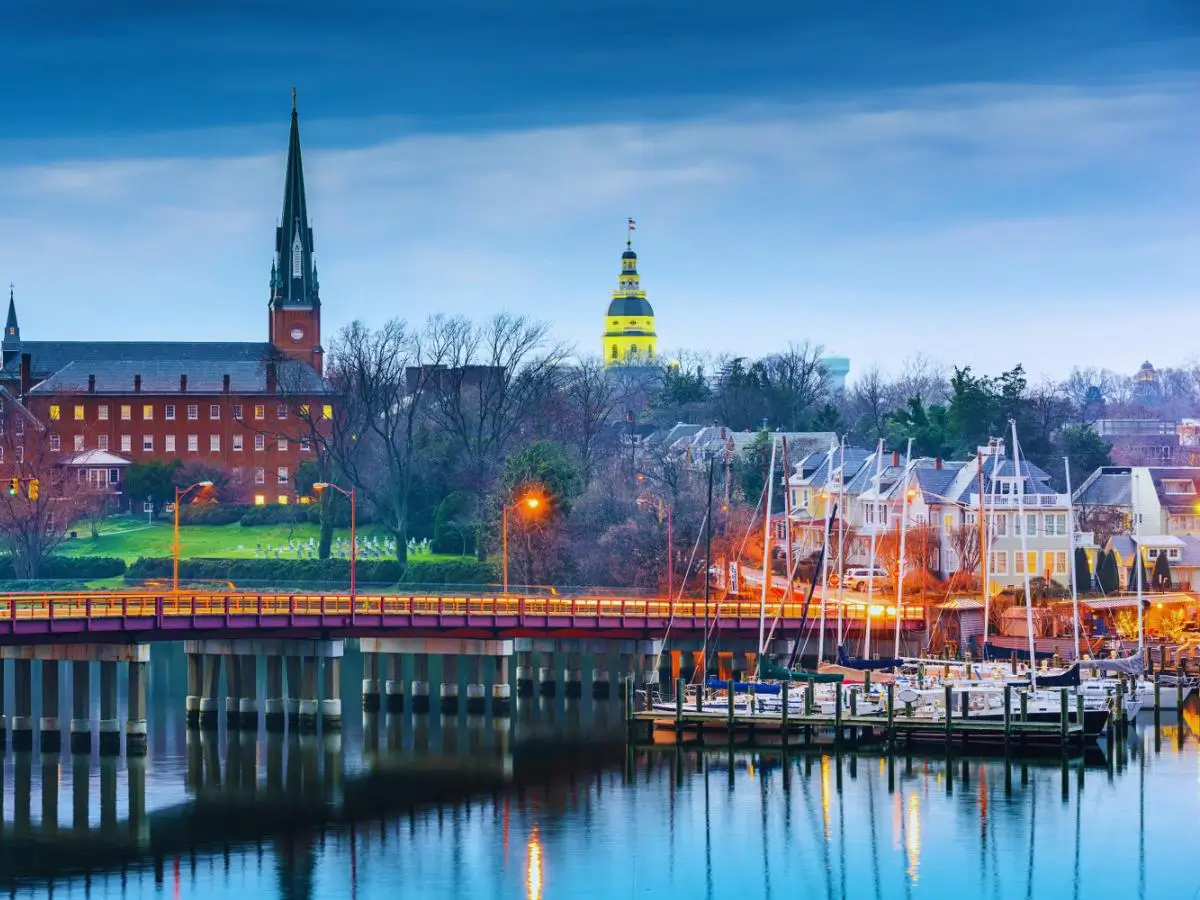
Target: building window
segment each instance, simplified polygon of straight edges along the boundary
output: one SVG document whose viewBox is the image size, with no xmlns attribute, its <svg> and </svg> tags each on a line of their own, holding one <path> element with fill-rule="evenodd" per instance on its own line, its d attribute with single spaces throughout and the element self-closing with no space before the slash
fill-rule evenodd
<svg viewBox="0 0 1200 900">
<path fill-rule="evenodd" d="M 244 440 L 242 435 L 239 434 L 232 437 L 232 448 L 234 452 L 243 452 L 243 444 Z"/>
<path fill-rule="evenodd" d="M 265 420 L 265 405 L 259 404 L 254 406 L 254 416 L 255 420 Z"/>
<path fill-rule="evenodd" d="M 943 523 L 945 530 L 950 531 L 954 526 L 954 518 L 952 513 L 946 513 L 943 517 Z"/>
<path fill-rule="evenodd" d="M 164 416 L 167 421 L 174 421 L 176 417 L 176 408 L 174 404 L 166 404 L 164 411 Z"/>
<path fill-rule="evenodd" d="M 220 435 L 214 434 L 210 436 L 210 451 L 215 453 L 220 452 Z"/>
<path fill-rule="evenodd" d="M 993 551 L 991 554 L 990 565 L 991 573 L 998 575 L 1006 575 L 1008 572 L 1008 555 L 1006 551 Z"/>
<path fill-rule="evenodd" d="M 187 419 L 190 421 L 194 421 L 198 420 L 198 405 L 194 404 L 187 405 Z"/>
<path fill-rule="evenodd" d="M 153 420 L 153 406 L 149 404 L 144 404 L 142 414 L 144 422 Z"/>
<path fill-rule="evenodd" d="M 233 408 L 233 416 L 235 419 L 240 420 L 243 418 L 243 404 L 235 404 Z"/>
<path fill-rule="evenodd" d="M 122 453 L 130 453 L 132 449 L 132 440 L 130 435 L 121 435 L 120 440 L 120 448 Z"/>
<path fill-rule="evenodd" d="M 187 452 L 198 452 L 198 435 L 188 435 L 187 440 Z"/>
<path fill-rule="evenodd" d="M 1170 548 L 1168 551 L 1168 560 L 1179 560 L 1181 557 L 1180 548 Z"/>
<path fill-rule="evenodd" d="M 210 420 L 219 420 L 220 416 L 220 408 L 218 404 L 211 404 L 210 407 L 209 416 Z"/>
<path fill-rule="evenodd" d="M 84 421 L 84 405 L 74 405 L 74 421 Z"/>
<path fill-rule="evenodd" d="M 49 406 L 49 418 L 53 421 L 58 421 L 61 417 L 61 407 L 55 403 Z"/>
<path fill-rule="evenodd" d="M 287 485 L 289 481 L 289 471 L 287 467 L 282 466 L 277 468 L 277 483 L 280 485 Z"/>
<path fill-rule="evenodd" d="M 23 445 L 18 445 L 16 448 L 16 461 L 20 463 L 24 462 L 24 449 Z"/>
<path fill-rule="evenodd" d="M 261 434 L 255 434 L 254 449 L 257 451 L 265 451 L 265 436 Z"/>
<path fill-rule="evenodd" d="M 142 450 L 148 453 L 153 452 L 154 448 L 154 439 L 152 435 L 143 435 Z"/>
<path fill-rule="evenodd" d="M 261 494 L 254 494 L 254 505 L 259 506 L 265 505 L 265 495 Z"/>
<path fill-rule="evenodd" d="M 103 404 L 98 407 L 98 419 L 102 421 L 107 421 L 109 418 L 109 408 L 107 404 Z"/>
<path fill-rule="evenodd" d="M 1183 480 L 1165 479 L 1163 482 L 1164 493 L 1168 495 L 1195 495 L 1195 486 L 1193 481 L 1189 480 Z"/>
<path fill-rule="evenodd" d="M 282 437 L 277 439 L 277 450 L 280 452 L 286 452 L 288 449 L 288 439 Z"/>
<path fill-rule="evenodd" d="M 322 419 L 327 420 L 332 419 L 332 415 L 333 409 L 332 405 L 327 404 L 322 406 Z"/>
<path fill-rule="evenodd" d="M 1067 555 L 1065 551 L 1048 551 L 1046 554 L 1046 569 L 1054 575 L 1063 575 L 1067 574 Z"/>
<path fill-rule="evenodd" d="M 176 450 L 176 443 L 174 435 L 166 435 L 164 439 L 164 448 L 166 453 L 174 453 Z"/>
<path fill-rule="evenodd" d="M 299 407 L 299 413 L 303 418 L 309 416 L 310 408 L 308 404 L 301 404 Z"/>
<path fill-rule="evenodd" d="M 287 418 L 288 414 L 288 409 L 286 404 L 277 404 L 277 419 L 283 420 Z"/>
<path fill-rule="evenodd" d="M 289 501 L 288 495 L 280 494 L 277 499 L 280 505 L 287 505 Z"/>
<path fill-rule="evenodd" d="M 109 447 L 109 436 L 106 434 L 102 434 L 97 437 L 98 449 L 101 451 L 108 451 Z"/>
<path fill-rule="evenodd" d="M 310 440 L 306 438 L 302 438 L 300 441 L 300 453 L 308 453 L 311 449 Z"/>
<path fill-rule="evenodd" d="M 1016 570 L 1015 574 L 1021 575 L 1026 574 L 1026 569 L 1028 569 L 1028 574 L 1036 576 L 1038 574 L 1037 569 L 1037 551 L 1028 551 L 1027 553 L 1015 552 L 1014 557 L 1016 561 Z"/>
<path fill-rule="evenodd" d="M 121 421 L 130 421 L 132 417 L 131 405 L 120 405 Z"/>
<path fill-rule="evenodd" d="M 255 467 L 254 484 L 265 484 L 265 469 L 262 467 Z"/>
<path fill-rule="evenodd" d="M 116 468 L 110 468 L 108 473 L 109 477 L 109 485 L 115 486 L 119 484 L 120 469 Z"/>
<path fill-rule="evenodd" d="M 49 438 L 49 444 L 51 452 L 58 452 L 60 449 L 60 436 L 57 434 L 51 434 Z"/>
<path fill-rule="evenodd" d="M 85 448 L 84 443 L 84 435 L 74 435 L 74 452 L 83 452 Z"/>
</svg>

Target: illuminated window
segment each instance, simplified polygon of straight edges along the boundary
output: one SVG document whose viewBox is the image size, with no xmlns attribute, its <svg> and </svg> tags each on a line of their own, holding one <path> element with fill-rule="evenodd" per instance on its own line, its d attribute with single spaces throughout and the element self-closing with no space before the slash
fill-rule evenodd
<svg viewBox="0 0 1200 900">
<path fill-rule="evenodd" d="M 51 434 L 49 440 L 49 445 L 51 452 L 58 452 L 60 449 L 60 436 L 57 434 Z"/>
<path fill-rule="evenodd" d="M 107 421 L 109 418 L 109 408 L 107 404 L 98 406 L 98 419 L 102 421 Z"/>
<path fill-rule="evenodd" d="M 130 421 L 132 417 L 130 405 L 122 405 L 120 409 L 121 415 L 121 420 L 126 421 Z"/>
<path fill-rule="evenodd" d="M 153 405 L 147 404 L 143 406 L 142 416 L 144 421 L 149 421 L 153 420 Z"/>
<path fill-rule="evenodd" d="M 326 420 L 332 419 L 332 412 L 333 410 L 332 405 L 327 404 L 322 406 L 322 418 Z"/>
<path fill-rule="evenodd" d="M 58 421 L 61 417 L 61 410 L 60 406 L 56 404 L 52 404 L 49 408 L 49 418 L 53 421 Z"/>
<path fill-rule="evenodd" d="M 288 499 L 287 495 L 282 495 L 278 495 L 278 503 L 281 505 L 288 505 Z"/>
<path fill-rule="evenodd" d="M 299 408 L 299 412 L 301 416 L 306 416 L 309 414 L 310 408 L 308 404 L 302 404 Z"/>
<path fill-rule="evenodd" d="M 254 418 L 257 420 L 261 420 L 265 419 L 265 405 L 255 405 L 254 410 Z"/>
<path fill-rule="evenodd" d="M 74 421 L 84 421 L 84 405 L 74 405 Z"/>
<path fill-rule="evenodd" d="M 84 443 L 84 435 L 74 435 L 74 452 L 83 452 L 85 448 Z"/>
<path fill-rule="evenodd" d="M 265 495 L 261 494 L 254 494 L 254 505 L 259 506 L 265 505 Z"/>
</svg>

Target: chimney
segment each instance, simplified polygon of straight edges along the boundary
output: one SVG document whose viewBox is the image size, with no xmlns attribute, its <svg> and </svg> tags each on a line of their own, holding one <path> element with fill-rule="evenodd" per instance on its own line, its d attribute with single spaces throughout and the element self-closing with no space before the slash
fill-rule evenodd
<svg viewBox="0 0 1200 900">
<path fill-rule="evenodd" d="M 88 379 L 88 393 L 94 393 L 96 385 L 96 376 L 93 374 L 89 374 Z"/>
<path fill-rule="evenodd" d="M 940 456 L 935 458 L 934 463 L 934 469 L 938 470 L 942 469 L 942 459 Z"/>
<path fill-rule="evenodd" d="M 899 467 L 900 463 L 900 451 L 892 451 L 892 460 L 891 464 L 893 468 Z"/>
<path fill-rule="evenodd" d="M 187 389 L 188 378 L 186 374 L 180 374 L 180 393 L 186 393 Z"/>
<path fill-rule="evenodd" d="M 22 353 L 20 359 L 20 392 L 22 397 L 26 395 L 32 386 L 31 381 L 31 353 Z"/>
<path fill-rule="evenodd" d="M 277 370 L 275 360 L 271 359 L 266 361 L 266 389 L 268 393 L 275 393 L 277 390 Z"/>
<path fill-rule="evenodd" d="M 721 425 L 719 433 L 721 439 L 726 439 L 726 428 Z"/>
<path fill-rule="evenodd" d="M 133 389 L 135 393 L 141 392 L 142 378 L 141 374 L 135 374 L 134 376 Z"/>
<path fill-rule="evenodd" d="M 230 392 L 231 382 L 231 376 L 227 373 L 223 375 L 223 392 L 227 394 Z"/>
</svg>

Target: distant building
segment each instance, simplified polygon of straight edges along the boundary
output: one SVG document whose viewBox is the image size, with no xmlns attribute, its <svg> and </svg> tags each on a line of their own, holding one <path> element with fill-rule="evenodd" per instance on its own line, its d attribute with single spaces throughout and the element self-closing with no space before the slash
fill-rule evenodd
<svg viewBox="0 0 1200 900">
<path fill-rule="evenodd" d="M 631 236 L 634 223 L 630 220 L 630 235 L 621 258 L 621 270 L 618 280 L 618 288 L 613 292 L 606 316 L 606 324 L 602 342 L 603 358 L 606 365 L 653 365 L 657 358 L 657 335 L 655 329 L 655 314 L 640 286 L 640 278 L 637 268 L 637 254 L 632 248 Z"/>
</svg>

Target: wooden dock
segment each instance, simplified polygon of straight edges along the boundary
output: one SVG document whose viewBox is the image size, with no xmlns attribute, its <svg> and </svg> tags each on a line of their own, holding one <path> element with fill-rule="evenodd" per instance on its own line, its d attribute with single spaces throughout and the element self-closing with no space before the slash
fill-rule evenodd
<svg viewBox="0 0 1200 900">
<path fill-rule="evenodd" d="M 725 711 L 691 709 L 683 703 L 683 683 L 676 684 L 675 711 L 635 709 L 632 681 L 621 684 L 630 743 L 653 742 L 656 733 L 673 732 L 675 743 L 703 742 L 706 734 L 723 735 L 730 743 L 753 742 L 763 739 L 786 746 L 797 739 L 810 745 L 818 734 L 831 736 L 835 745 L 884 742 L 893 747 L 899 742 L 944 741 L 947 746 L 977 744 L 1002 745 L 1006 753 L 1016 746 L 1059 747 L 1064 754 L 1072 750 L 1083 751 L 1088 739 L 1084 723 L 1083 697 L 1077 697 L 1076 718 L 1072 722 L 1067 691 L 1063 688 L 1061 711 L 1058 721 L 1034 721 L 1026 717 L 1024 695 L 1020 695 L 1020 711 L 1013 714 L 1010 690 L 1005 690 L 1004 720 L 985 720 L 971 715 L 965 703 L 956 715 L 951 701 L 952 689 L 947 685 L 945 715 L 937 717 L 915 715 L 909 707 L 895 703 L 893 685 L 888 684 L 888 701 L 882 713 L 866 715 L 856 712 L 856 695 L 851 695 L 851 709 L 843 710 L 840 691 L 833 715 L 816 711 L 811 689 L 805 693 L 804 712 L 789 711 L 788 692 L 782 693 L 782 715 L 746 714 L 735 708 L 732 695 Z"/>
</svg>

